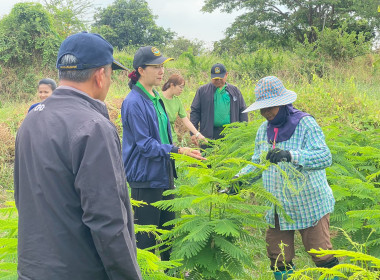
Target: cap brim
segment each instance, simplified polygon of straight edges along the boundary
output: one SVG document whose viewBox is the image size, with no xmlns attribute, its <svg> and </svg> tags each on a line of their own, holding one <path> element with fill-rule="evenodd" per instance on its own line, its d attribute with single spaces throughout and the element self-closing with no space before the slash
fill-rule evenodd
<svg viewBox="0 0 380 280">
<path fill-rule="evenodd" d="M 146 65 L 148 66 L 153 65 L 160 65 L 172 60 L 174 60 L 174 58 L 169 58 L 161 56 L 162 57 L 159 57 L 150 62 L 145 64 Z"/>
<path fill-rule="evenodd" d="M 248 108 L 243 111 L 243 113 L 245 113 L 256 110 L 266 108 L 285 105 L 293 103 L 297 98 L 297 94 L 295 92 L 287 90 L 286 94 L 276 98 L 272 98 L 260 101 L 255 102 L 248 107 Z"/>
<path fill-rule="evenodd" d="M 128 71 L 130 70 L 119 62 L 115 60 L 114 60 L 112 64 L 112 69 L 115 70 L 124 70 Z"/>
<path fill-rule="evenodd" d="M 223 73 L 219 74 L 211 74 L 211 79 L 223 79 L 225 77 L 226 73 Z"/>
</svg>

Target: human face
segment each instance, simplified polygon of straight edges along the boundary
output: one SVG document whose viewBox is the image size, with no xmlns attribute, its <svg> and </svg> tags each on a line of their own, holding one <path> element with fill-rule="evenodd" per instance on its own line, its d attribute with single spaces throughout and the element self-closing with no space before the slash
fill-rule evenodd
<svg viewBox="0 0 380 280">
<path fill-rule="evenodd" d="M 51 95 L 53 91 L 50 85 L 46 84 L 40 84 L 38 87 L 38 95 L 41 101 L 45 100 L 47 98 Z"/>
<path fill-rule="evenodd" d="M 180 96 L 182 92 L 185 85 L 183 82 L 182 84 L 178 85 L 174 85 L 173 83 L 174 89 L 173 87 L 174 91 L 174 95 L 179 96 Z"/>
<path fill-rule="evenodd" d="M 214 86 L 218 88 L 222 88 L 225 84 L 227 79 L 227 72 L 225 76 L 223 77 L 225 78 L 216 78 L 211 80 L 211 82 Z"/>
<path fill-rule="evenodd" d="M 162 81 L 164 73 L 164 68 L 163 64 L 159 65 L 150 65 L 145 67 L 145 69 L 144 69 L 140 67 L 139 70 L 141 76 L 139 80 L 141 84 L 151 87 L 160 85 Z"/>
<path fill-rule="evenodd" d="M 269 121 L 273 120 L 277 114 L 278 112 L 280 107 L 278 106 L 274 106 L 276 107 L 272 107 L 260 109 L 260 111 L 261 115 L 267 119 Z"/>
</svg>

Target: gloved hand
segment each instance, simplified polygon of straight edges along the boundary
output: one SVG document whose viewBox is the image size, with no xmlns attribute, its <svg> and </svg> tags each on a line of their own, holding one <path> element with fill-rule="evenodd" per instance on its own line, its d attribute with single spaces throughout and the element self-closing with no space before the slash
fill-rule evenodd
<svg viewBox="0 0 380 280">
<path fill-rule="evenodd" d="M 229 195 L 235 195 L 239 193 L 238 191 L 242 185 L 243 183 L 240 181 L 236 181 L 229 187 L 225 189 L 222 189 L 218 188 L 218 192 L 221 193 L 225 193 Z M 235 176 L 231 179 L 237 179 L 238 177 L 239 176 Z"/>
<path fill-rule="evenodd" d="M 289 151 L 278 149 L 280 148 L 276 148 L 274 149 L 269 151 L 266 157 L 266 159 L 270 161 L 272 163 L 285 162 L 291 162 L 291 156 Z"/>
</svg>

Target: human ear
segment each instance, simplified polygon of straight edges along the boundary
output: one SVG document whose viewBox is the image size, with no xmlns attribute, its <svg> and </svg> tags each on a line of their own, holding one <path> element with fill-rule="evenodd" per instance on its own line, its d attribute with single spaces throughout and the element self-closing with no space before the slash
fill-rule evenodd
<svg viewBox="0 0 380 280">
<path fill-rule="evenodd" d="M 104 81 L 105 75 L 106 77 L 105 68 L 103 67 L 101 68 L 100 68 L 96 71 L 94 75 L 95 79 L 95 81 L 98 87 L 101 88 L 103 87 Z"/>
</svg>

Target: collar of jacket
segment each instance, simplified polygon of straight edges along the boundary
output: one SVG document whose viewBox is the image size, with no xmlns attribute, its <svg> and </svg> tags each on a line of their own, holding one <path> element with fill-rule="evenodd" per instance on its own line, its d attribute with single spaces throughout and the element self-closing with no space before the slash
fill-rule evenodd
<svg viewBox="0 0 380 280">
<path fill-rule="evenodd" d="M 132 87 L 132 90 L 137 91 L 140 95 L 141 93 L 142 97 L 149 101 L 151 101 L 150 99 L 146 94 L 141 88 L 134 84 Z"/>
<path fill-rule="evenodd" d="M 147 95 L 142 89 L 135 85 L 133 85 L 132 88 L 132 90 L 134 90 L 140 94 L 144 98 L 148 101 L 152 103 L 153 103 L 149 97 Z M 165 106 L 160 95 L 159 96 L 159 101 L 165 112 L 167 114 Z"/>
<path fill-rule="evenodd" d="M 131 89 L 139 93 L 144 99 L 148 101 L 154 106 L 152 101 L 146 94 L 142 89 L 135 85 L 133 85 Z M 164 110 L 165 114 L 167 115 L 166 109 L 163 101 L 160 96 L 159 101 L 161 105 Z M 173 144 L 171 134 L 169 134 L 169 140 L 170 144 Z M 170 123 L 168 118 L 168 129 L 170 129 Z"/>
<path fill-rule="evenodd" d="M 107 108 L 105 104 L 101 101 L 93 98 L 81 91 L 72 87 L 66 86 L 60 86 L 54 91 L 54 95 L 55 94 L 70 96 L 75 98 L 79 98 L 80 101 L 88 106 L 92 108 L 101 114 L 106 118 L 109 120 L 109 116 Z"/>
</svg>

